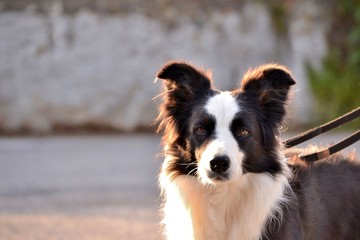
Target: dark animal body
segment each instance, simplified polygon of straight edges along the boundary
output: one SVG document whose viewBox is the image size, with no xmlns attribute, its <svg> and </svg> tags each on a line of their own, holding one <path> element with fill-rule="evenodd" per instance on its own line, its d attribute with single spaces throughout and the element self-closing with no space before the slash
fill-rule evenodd
<svg viewBox="0 0 360 240">
<path fill-rule="evenodd" d="M 289 198 L 289 202 L 283 206 L 284 215 L 281 222 L 273 223 L 268 223 L 266 232 L 261 239 L 289 239 L 314 240 L 319 239 L 342 240 L 360 239 L 360 171 L 359 160 L 355 160 L 355 156 L 345 156 L 338 154 L 329 157 L 312 163 L 308 163 L 298 158 L 298 155 L 310 151 L 307 149 L 297 149 L 288 151 L 286 155 L 289 159 L 288 164 L 292 172 L 292 176 L 289 180 L 292 193 Z M 312 147 L 313 150 L 317 148 Z"/>
</svg>

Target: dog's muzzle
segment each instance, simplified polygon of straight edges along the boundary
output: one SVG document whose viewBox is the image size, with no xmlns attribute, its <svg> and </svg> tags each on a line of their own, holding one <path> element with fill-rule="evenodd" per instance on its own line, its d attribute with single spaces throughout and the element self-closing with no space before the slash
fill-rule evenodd
<svg viewBox="0 0 360 240">
<path fill-rule="evenodd" d="M 210 179 L 219 180 L 227 180 L 229 179 L 229 175 L 228 171 L 230 167 L 230 159 L 228 156 L 224 155 L 220 156 L 217 156 L 213 159 L 210 162 L 210 171 L 208 172 L 208 176 Z"/>
</svg>

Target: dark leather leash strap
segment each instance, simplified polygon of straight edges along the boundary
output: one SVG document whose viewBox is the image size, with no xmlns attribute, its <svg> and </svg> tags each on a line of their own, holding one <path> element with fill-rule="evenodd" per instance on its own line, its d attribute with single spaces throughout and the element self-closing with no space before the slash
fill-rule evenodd
<svg viewBox="0 0 360 240">
<path fill-rule="evenodd" d="M 333 129 L 357 118 L 360 117 L 360 107 L 348 113 L 343 115 L 336 119 L 320 126 L 307 131 L 292 138 L 283 141 L 284 147 L 288 148 L 292 147 L 309 140 L 323 133 Z"/>
<path fill-rule="evenodd" d="M 290 148 L 313 138 L 321 134 L 351 121 L 355 119 L 360 117 L 360 106 L 358 108 L 334 120 L 320 126 L 307 131 L 292 138 L 283 141 L 283 143 L 286 148 Z M 353 134 L 349 137 L 334 145 L 324 150 L 315 153 L 304 155 L 300 155 L 299 157 L 304 160 L 309 161 L 315 161 L 329 156 L 343 149 L 360 140 L 360 130 L 359 130 Z"/>
<path fill-rule="evenodd" d="M 360 130 L 359 130 L 347 138 L 344 139 L 338 143 L 333 145 L 332 146 L 321 151 L 310 154 L 305 154 L 307 155 L 301 154 L 298 156 L 303 160 L 310 162 L 325 158 L 349 146 L 356 142 L 360 139 Z"/>
</svg>

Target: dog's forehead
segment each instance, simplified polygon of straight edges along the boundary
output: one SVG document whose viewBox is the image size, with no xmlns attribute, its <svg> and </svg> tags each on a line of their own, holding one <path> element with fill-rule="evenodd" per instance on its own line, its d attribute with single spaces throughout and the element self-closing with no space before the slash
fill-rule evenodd
<svg viewBox="0 0 360 240">
<path fill-rule="evenodd" d="M 214 116 L 217 122 L 218 123 L 229 124 L 240 110 L 240 107 L 236 100 L 236 98 L 230 93 L 232 92 L 221 92 L 209 98 L 206 105 L 205 106 L 206 111 L 210 114 Z"/>
</svg>

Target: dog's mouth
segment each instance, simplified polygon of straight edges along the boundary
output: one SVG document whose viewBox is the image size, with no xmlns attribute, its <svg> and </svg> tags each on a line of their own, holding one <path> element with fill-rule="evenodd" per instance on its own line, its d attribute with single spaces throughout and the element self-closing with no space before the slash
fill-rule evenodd
<svg viewBox="0 0 360 240">
<path fill-rule="evenodd" d="M 221 182 L 230 180 L 230 176 L 228 172 L 220 173 L 219 173 L 212 171 L 208 171 L 207 174 L 208 178 L 212 180 L 213 181 L 217 181 Z"/>
</svg>

